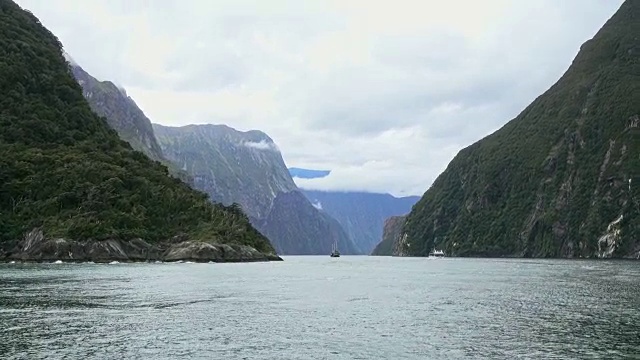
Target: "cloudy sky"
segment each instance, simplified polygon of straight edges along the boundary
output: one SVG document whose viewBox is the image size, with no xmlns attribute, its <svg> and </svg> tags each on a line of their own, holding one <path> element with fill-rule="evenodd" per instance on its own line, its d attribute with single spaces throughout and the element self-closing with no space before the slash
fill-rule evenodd
<svg viewBox="0 0 640 360">
<path fill-rule="evenodd" d="M 270 135 L 278 145 L 288 166 L 332 170 L 331 176 L 323 179 L 297 180 L 299 186 L 318 189 L 357 190 L 422 195 L 457 152 L 502 126 L 557 80 L 568 67 L 583 42 L 591 38 L 620 5 L 623 0 L 487 0 L 483 1 L 421 0 L 153 0 L 17 0 L 20 5 L 34 13 L 60 39 L 68 53 L 89 73 L 101 80 L 110 80 L 122 86 L 153 122 L 174 126 L 192 123 L 223 123 L 241 130 L 259 129 Z"/>
</svg>

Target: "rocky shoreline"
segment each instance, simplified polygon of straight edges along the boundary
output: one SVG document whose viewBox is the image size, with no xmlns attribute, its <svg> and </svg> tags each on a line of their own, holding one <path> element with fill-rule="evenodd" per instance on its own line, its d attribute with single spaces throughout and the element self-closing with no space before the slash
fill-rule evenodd
<svg viewBox="0 0 640 360">
<path fill-rule="evenodd" d="M 0 262 L 54 262 L 59 260 L 65 262 L 83 262 L 106 263 L 114 261 L 121 262 L 153 262 L 157 261 L 168 262 L 188 261 L 193 262 L 242 262 L 283 261 L 278 255 L 263 253 L 250 246 L 233 244 L 219 244 L 188 240 L 183 236 L 177 236 L 166 242 L 152 245 L 141 239 L 136 239 L 124 241 L 114 239 L 98 241 L 93 240 L 81 241 L 68 240 L 59 238 L 46 239 L 41 229 L 35 229 L 25 235 L 24 239 L 7 251 L 0 248 Z"/>
</svg>

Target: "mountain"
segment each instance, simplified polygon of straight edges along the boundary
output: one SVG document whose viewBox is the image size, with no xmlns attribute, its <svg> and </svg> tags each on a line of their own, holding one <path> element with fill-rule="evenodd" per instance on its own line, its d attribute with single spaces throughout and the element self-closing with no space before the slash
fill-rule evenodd
<svg viewBox="0 0 640 360">
<path fill-rule="evenodd" d="M 298 178 L 309 179 L 322 178 L 327 176 L 332 172 L 329 170 L 319 170 L 305 169 L 292 167 L 288 169 L 290 174 L 294 178 Z"/>
<path fill-rule="evenodd" d="M 206 195 L 169 176 L 166 168 L 131 147 L 100 117 L 91 110 L 63 55 L 61 43 L 34 16 L 9 0 L 0 0 L 0 91 L 3 95 L 0 99 L 0 193 L 0 257 L 24 260 L 49 260 L 57 258 L 77 261 L 86 260 L 194 259 L 200 261 L 231 261 L 277 259 L 268 240 L 250 225 L 248 218 L 238 208 L 210 204 Z"/>
<path fill-rule="evenodd" d="M 108 81 L 99 81 L 90 75 L 67 55 L 65 57 L 71 66 L 72 73 L 82 88 L 84 96 L 95 113 L 105 118 L 110 126 L 117 131 L 121 138 L 129 143 L 134 149 L 142 152 L 152 159 L 158 161 L 163 160 L 162 152 L 154 134 L 151 122 L 133 100 L 127 95 L 125 90 Z"/>
<path fill-rule="evenodd" d="M 305 197 L 300 191 L 293 191 L 286 193 L 281 193 L 275 198 L 272 209 L 266 218 L 255 225 L 269 238 L 273 239 L 274 245 L 278 253 L 304 255 L 330 254 L 332 248 L 333 240 L 337 240 L 340 252 L 344 254 L 358 254 L 362 251 L 352 242 L 348 235 L 336 220 L 325 213 L 318 211 Z"/>
<path fill-rule="evenodd" d="M 357 248 L 337 222 L 313 207 L 309 201 L 300 193 L 289 173 L 279 150 L 271 138 L 264 133 L 256 130 L 245 132 L 241 132 L 224 125 L 191 125 L 180 127 L 170 127 L 154 124 L 154 130 L 165 156 L 178 167 L 188 172 L 194 179 L 195 187 L 209 194 L 212 200 L 227 204 L 238 203 L 249 216 L 253 224 L 264 234 L 268 236 L 281 254 L 326 254 L 330 252 L 330 244 L 335 240 L 346 255 L 358 252 Z"/>
<path fill-rule="evenodd" d="M 349 236 L 364 253 L 369 254 L 380 241 L 382 237 L 385 219 L 391 216 L 404 215 L 410 212 L 412 207 L 421 197 L 413 196 L 397 198 L 389 194 L 357 192 L 332 192 L 303 190 L 304 194 L 316 207 L 320 208 L 340 223 Z"/>
<path fill-rule="evenodd" d="M 229 205 L 235 202 L 241 205 L 243 209 L 250 217 L 261 218 L 266 216 L 277 193 L 297 190 L 296 185 L 288 174 L 280 152 L 272 139 L 262 132 L 256 131 L 241 132 L 224 125 L 191 125 L 180 127 L 170 127 L 154 124 L 153 128 L 167 158 L 179 167 L 193 176 L 195 187 L 209 194 L 212 200 Z"/>
<path fill-rule="evenodd" d="M 411 211 L 403 230 L 407 238 L 403 250 L 410 255 L 425 256 L 434 246 L 456 256 L 579 257 L 640 257 L 640 122 L 640 1 L 625 1 L 593 38 L 582 45 L 579 52 L 569 68 L 557 82 L 515 118 L 493 134 L 460 151 Z"/>
<path fill-rule="evenodd" d="M 406 216 L 392 216 L 385 220 L 384 225 L 382 240 L 381 242 L 377 244 L 371 254 L 378 256 L 388 256 L 394 254 L 400 255 L 399 252 L 400 246 L 399 246 L 404 223 L 406 219 Z"/>
<path fill-rule="evenodd" d="M 89 74 L 72 59 L 68 54 L 64 53 L 65 57 L 71 68 L 73 75 L 82 88 L 83 95 L 95 113 L 105 118 L 110 127 L 117 131 L 120 138 L 128 142 L 134 149 L 142 152 L 153 160 L 158 161 L 169 168 L 169 172 L 174 176 L 193 186 L 193 179 L 185 172 L 175 166 L 165 158 L 155 136 L 151 122 L 137 105 L 133 99 L 127 95 L 125 90 L 108 81 L 100 81 Z"/>
</svg>

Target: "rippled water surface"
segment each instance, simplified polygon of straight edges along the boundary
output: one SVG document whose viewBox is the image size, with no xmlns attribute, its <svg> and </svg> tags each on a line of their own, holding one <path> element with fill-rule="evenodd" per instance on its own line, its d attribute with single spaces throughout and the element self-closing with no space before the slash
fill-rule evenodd
<svg viewBox="0 0 640 360">
<path fill-rule="evenodd" d="M 109 358 L 118 359 L 464 359 L 470 358 L 513 359 L 592 359 L 640 358 L 640 262 L 537 260 L 511 260 L 344 257 L 336 259 L 323 257 L 286 257 L 284 262 L 239 264 L 43 264 L 36 265 L 0 264 L 0 354 L 3 359 Z"/>
</svg>

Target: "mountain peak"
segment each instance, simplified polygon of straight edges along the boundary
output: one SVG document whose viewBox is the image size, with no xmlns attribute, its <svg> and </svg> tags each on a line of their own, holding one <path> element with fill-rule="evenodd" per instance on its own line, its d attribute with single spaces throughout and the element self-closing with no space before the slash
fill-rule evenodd
<svg viewBox="0 0 640 360">
<path fill-rule="evenodd" d="M 192 124 L 180 126 L 169 126 L 158 124 L 154 124 L 153 127 L 162 128 L 168 131 L 172 131 L 171 128 L 182 133 L 190 133 L 199 134 L 210 139 L 225 140 L 229 140 L 237 142 L 238 144 L 247 143 L 263 143 L 261 144 L 248 145 L 254 148 L 267 150 L 267 149 L 279 151 L 272 138 L 265 133 L 259 130 L 255 130 L 241 131 L 224 124 Z"/>
<path fill-rule="evenodd" d="M 593 38 L 583 43 L 578 54 L 575 58 L 567 72 L 569 74 L 573 72 L 585 72 L 598 71 L 602 65 L 611 64 L 628 61 L 640 57 L 640 48 L 638 45 L 638 34 L 640 34 L 640 2 L 633 0 L 628 0 L 623 3 L 619 9 L 600 29 Z"/>
<path fill-rule="evenodd" d="M 211 198 L 225 204 L 240 203 L 250 216 L 259 218 L 264 216 L 279 192 L 288 192 L 298 189 L 288 173 L 281 154 L 273 140 L 261 131 L 253 131 L 242 132 L 225 125 L 215 125 L 211 124 L 170 127 L 157 124 L 152 124 L 165 155 L 173 162 L 196 177 L 196 186 L 210 194 Z"/>
</svg>

